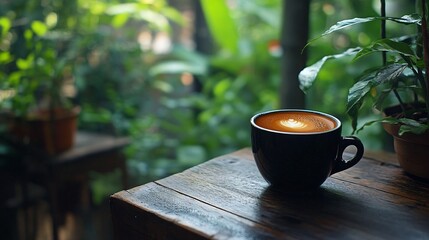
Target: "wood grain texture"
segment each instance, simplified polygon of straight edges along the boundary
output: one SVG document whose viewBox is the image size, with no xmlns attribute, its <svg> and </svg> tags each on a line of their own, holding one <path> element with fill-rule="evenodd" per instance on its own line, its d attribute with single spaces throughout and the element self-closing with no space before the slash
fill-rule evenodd
<svg viewBox="0 0 429 240">
<path fill-rule="evenodd" d="M 140 188 L 136 188 L 113 195 L 111 199 L 111 207 L 112 215 L 117 216 L 114 220 L 115 231 L 117 239 L 151 239 L 204 239 L 208 238 L 225 239 L 232 239 L 238 237 L 248 239 L 256 238 L 261 239 L 275 238 L 275 232 L 271 232 L 263 226 L 240 217 L 226 212 L 213 206 L 201 202 L 193 198 L 161 186 L 155 183 L 150 183 Z M 128 225 L 125 234 L 131 233 L 132 236 L 122 234 L 121 229 L 124 225 Z M 136 232 L 141 233 L 135 238 L 132 237 Z"/>
<path fill-rule="evenodd" d="M 365 158 L 354 167 L 331 176 L 316 192 L 297 195 L 286 194 L 269 186 L 259 174 L 250 150 L 245 149 L 234 153 L 216 158 L 182 172 L 149 184 L 115 194 L 111 197 L 112 217 L 114 222 L 116 238 L 120 239 L 127 234 L 136 233 L 133 239 L 139 239 L 139 232 L 149 239 L 168 239 L 172 236 L 176 239 L 210 238 L 219 239 L 287 239 L 318 238 L 364 239 L 416 239 L 429 238 L 429 184 L 415 181 L 404 174 L 397 166 Z"/>
</svg>

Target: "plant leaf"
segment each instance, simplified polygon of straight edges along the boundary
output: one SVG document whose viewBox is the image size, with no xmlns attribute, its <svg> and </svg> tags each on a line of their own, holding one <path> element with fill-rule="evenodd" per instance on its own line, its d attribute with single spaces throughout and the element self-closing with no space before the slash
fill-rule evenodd
<svg viewBox="0 0 429 240">
<path fill-rule="evenodd" d="M 370 22 L 377 20 L 379 20 L 379 17 L 369 17 L 365 18 L 356 18 L 343 20 L 338 22 L 332 26 L 326 31 L 321 35 L 324 36 L 339 30 L 349 27 L 354 25 L 359 24 Z"/>
<path fill-rule="evenodd" d="M 365 98 L 371 91 L 371 90 L 376 84 L 373 74 L 375 73 L 371 73 L 367 75 L 366 75 L 353 85 L 349 90 L 349 92 L 347 102 L 347 111 L 346 109 L 347 114 L 351 117 L 352 122 L 353 134 L 356 130 L 357 126 L 358 113 L 360 109 L 363 104 Z"/>
<path fill-rule="evenodd" d="M 369 93 L 371 89 L 374 85 L 374 81 L 373 78 L 366 78 L 364 79 L 359 81 L 354 84 L 349 90 L 349 92 L 347 102 L 347 112 L 350 113 L 356 114 L 356 110 L 359 109 L 363 102 L 364 97 Z"/>
<path fill-rule="evenodd" d="M 429 128 L 429 126 L 426 124 L 421 123 L 413 119 L 407 118 L 389 118 L 382 121 L 385 122 L 392 124 L 401 124 L 399 131 L 398 130 L 398 135 L 401 136 L 406 133 L 421 134 L 425 133 Z"/>
<path fill-rule="evenodd" d="M 387 20 L 390 20 L 398 23 L 407 24 L 416 24 L 421 25 L 421 15 L 414 13 L 415 14 L 405 15 L 399 18 L 390 18 Z"/>
<path fill-rule="evenodd" d="M 403 63 L 394 63 L 386 66 L 377 71 L 374 77 L 374 80 L 376 84 L 385 83 L 394 83 L 407 67 L 407 64 Z"/>
<path fill-rule="evenodd" d="M 203 9 L 206 20 L 212 35 L 216 42 L 221 48 L 226 49 L 232 53 L 237 53 L 238 49 L 238 42 L 239 36 L 236 25 L 234 21 L 231 16 L 230 11 L 227 5 L 226 0 L 218 0 L 214 1 L 210 0 L 201 0 L 202 9 Z"/>
<path fill-rule="evenodd" d="M 385 119 L 377 119 L 379 120 L 375 120 L 367 122 L 360 127 L 360 128 L 355 131 L 357 133 L 359 133 L 361 131 L 366 127 L 371 125 L 375 123 L 385 122 L 387 120 Z M 355 129 L 354 127 L 353 129 Z"/>
<path fill-rule="evenodd" d="M 349 89 L 347 104 L 347 112 L 352 119 L 352 125 L 353 129 L 356 129 L 358 112 L 363 103 L 366 96 L 370 93 L 371 89 L 383 83 L 390 83 L 397 80 L 407 66 L 406 64 L 394 63 L 396 64 L 391 64 L 380 69 L 377 69 L 368 73 L 365 75 Z M 377 105 L 380 105 L 385 95 L 381 94 L 375 101 Z"/>
<path fill-rule="evenodd" d="M 389 39 L 382 39 L 376 41 L 368 47 L 362 48 L 362 50 L 358 52 L 353 60 L 354 61 L 374 52 L 386 52 L 398 54 L 411 57 L 416 58 L 415 54 L 408 44 L 401 42 L 394 41 Z"/>
<path fill-rule="evenodd" d="M 387 20 L 393 21 L 398 23 L 407 24 L 420 24 L 421 22 L 420 16 L 417 14 L 413 14 L 411 15 L 406 15 L 402 17 L 398 18 L 399 17 L 376 17 L 356 18 L 343 20 L 338 22 L 322 34 L 322 36 L 324 36 L 336 31 L 355 25 L 374 21 Z"/>
<path fill-rule="evenodd" d="M 374 108 L 380 111 L 382 110 L 382 105 L 387 98 L 390 93 L 391 93 L 392 89 L 388 89 L 385 91 L 379 91 L 381 92 L 375 100 L 374 104 L 373 105 Z"/>
<path fill-rule="evenodd" d="M 309 41 L 306 46 L 318 39 L 332 33 L 343 29 L 349 27 L 359 24 L 371 22 L 376 21 L 387 20 L 407 25 L 412 24 L 416 24 L 421 25 L 421 18 L 419 14 L 412 14 L 410 15 L 405 15 L 401 17 L 372 17 L 360 18 L 346 19 L 338 22 L 332 26 L 326 31 L 323 34 L 316 38 Z"/>
<path fill-rule="evenodd" d="M 321 69 L 326 61 L 330 59 L 335 59 L 340 58 L 345 56 L 349 56 L 357 53 L 361 48 L 357 47 L 358 48 L 351 48 L 342 53 L 333 55 L 329 55 L 324 57 L 320 60 L 312 65 L 309 66 L 305 68 L 300 72 L 298 77 L 300 82 L 300 88 L 305 92 L 311 87 Z"/>
<path fill-rule="evenodd" d="M 423 124 L 418 125 L 420 126 L 416 126 L 402 125 L 399 130 L 398 135 L 402 136 L 403 134 L 408 133 L 413 133 L 418 135 L 421 134 L 425 133 L 428 129 L 428 126 Z"/>
<path fill-rule="evenodd" d="M 398 132 L 398 135 L 401 136 L 406 133 L 421 134 L 425 133 L 428 129 L 429 131 L 429 126 L 426 124 L 421 123 L 415 120 L 407 118 L 398 118 L 388 117 L 386 118 L 380 119 L 378 120 L 370 121 L 361 126 L 357 131 L 358 132 L 362 130 L 366 127 L 378 122 L 393 124 L 399 124 L 401 125 Z"/>
</svg>

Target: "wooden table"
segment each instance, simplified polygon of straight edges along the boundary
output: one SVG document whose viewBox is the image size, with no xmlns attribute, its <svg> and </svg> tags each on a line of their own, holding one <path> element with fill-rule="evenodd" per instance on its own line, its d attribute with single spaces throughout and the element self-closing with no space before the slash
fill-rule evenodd
<svg viewBox="0 0 429 240">
<path fill-rule="evenodd" d="M 298 195 L 288 195 L 270 187 L 259 174 L 250 149 L 244 149 L 237 152 L 216 158 L 178 174 L 125 191 L 119 192 L 111 196 L 111 212 L 116 239 L 315 239 L 429 239 L 429 183 L 420 182 L 410 178 L 396 165 L 368 157 L 363 158 L 359 163 L 350 169 L 332 176 L 314 193 Z"/>
</svg>

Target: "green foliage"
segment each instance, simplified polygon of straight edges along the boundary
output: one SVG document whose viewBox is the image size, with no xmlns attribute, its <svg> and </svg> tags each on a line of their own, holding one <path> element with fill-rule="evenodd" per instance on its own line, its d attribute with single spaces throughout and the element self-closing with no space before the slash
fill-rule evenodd
<svg viewBox="0 0 429 240">
<path fill-rule="evenodd" d="M 228 39 L 228 44 L 218 42 L 218 52 L 211 56 L 206 56 L 178 47 L 174 48 L 170 54 L 157 62 L 150 70 L 150 76 L 154 78 L 154 88 L 161 82 L 163 87 L 158 88 L 159 105 L 149 111 L 145 111 L 144 119 L 133 125 L 133 140 L 136 144 L 128 149 L 128 155 L 133 156 L 132 164 L 134 171 L 139 172 L 142 180 L 149 179 L 176 172 L 216 156 L 242 148 L 250 145 L 249 122 L 250 117 L 258 111 L 275 108 L 278 101 L 276 86 L 279 82 L 279 72 L 278 59 L 270 55 L 267 45 L 270 40 L 275 39 L 278 29 L 271 27 L 270 34 L 254 37 L 253 29 L 247 29 L 239 34 L 226 35 L 224 31 L 236 31 L 251 18 L 262 19 L 257 15 L 253 15 L 255 8 L 250 8 L 252 12 L 241 13 L 240 18 L 233 14 L 243 8 L 238 8 L 233 11 L 223 5 L 223 1 L 219 1 L 218 7 L 212 8 L 211 2 L 209 8 L 204 8 L 206 17 L 213 17 L 210 29 L 214 39 Z M 203 85 L 201 91 L 195 91 L 192 85 L 184 85 L 179 81 L 180 77 L 193 75 L 193 85 L 198 81 Z M 278 14 L 277 8 L 271 6 L 262 10 L 271 12 L 271 16 Z M 227 23 L 229 30 L 221 31 L 215 29 Z M 269 30 L 269 23 L 264 21 L 257 23 Z M 138 160 L 148 157 L 154 158 L 144 162 Z M 216 20 L 218 14 L 224 16 L 221 21 Z M 220 13 L 218 8 L 221 4 L 225 12 Z M 239 4 L 255 4 L 244 1 Z M 237 49 L 232 46 L 244 46 Z"/>
<path fill-rule="evenodd" d="M 64 75 L 64 71 L 69 70 L 70 66 L 69 63 L 73 57 L 72 53 L 67 51 L 66 47 L 68 43 L 68 35 L 52 32 L 44 22 L 36 20 L 19 29 L 9 28 L 5 35 L 12 36 L 22 34 L 25 41 L 21 42 L 17 39 L 12 39 L 5 47 L 6 51 L 2 52 L 3 59 L 1 67 L 4 74 L 0 75 L 1 79 L 0 89 L 14 92 L 9 97 L 0 102 L 0 105 L 3 110 L 9 110 L 17 117 L 24 117 L 43 100 L 49 98 L 53 105 L 65 104 L 60 92 L 60 85 Z"/>
<path fill-rule="evenodd" d="M 307 91 L 314 82 L 326 60 L 350 55 L 350 53 L 355 54 L 355 61 L 374 53 L 382 53 L 387 54 L 392 58 L 385 62 L 384 66 L 371 68 L 365 71 L 363 75 L 359 77 L 350 89 L 348 95 L 347 112 L 352 119 L 352 126 L 355 131 L 357 127 L 358 114 L 366 98 L 374 98 L 374 106 L 380 111 L 387 105 L 384 105 L 390 93 L 396 97 L 400 105 L 405 109 L 405 104 L 414 102 L 414 104 L 420 101 L 426 101 L 429 109 L 429 98 L 426 93 L 427 85 L 423 72 L 425 72 L 423 63 L 421 65 L 422 48 L 419 44 L 418 39 L 421 40 L 421 36 L 406 36 L 401 38 L 391 39 L 382 39 L 373 41 L 369 46 L 350 49 L 341 54 L 332 55 L 326 56 L 311 66 L 304 69 L 299 76 L 302 88 Z M 376 21 L 387 20 L 406 25 L 422 25 L 422 16 L 414 14 L 412 15 L 406 15 L 400 18 L 392 17 L 381 17 L 355 18 L 341 21 L 335 24 L 322 34 L 322 37 L 333 33 L 354 25 L 369 22 Z M 421 132 L 422 129 L 420 125 L 412 124 L 415 120 L 409 119 L 413 121 L 402 121 L 396 122 L 405 125 L 401 130 L 401 134 L 407 131 L 414 132 Z M 412 114 L 404 113 L 406 118 L 413 118 Z M 412 73 L 411 81 L 407 71 Z M 370 125 L 364 123 L 363 127 Z"/>
</svg>

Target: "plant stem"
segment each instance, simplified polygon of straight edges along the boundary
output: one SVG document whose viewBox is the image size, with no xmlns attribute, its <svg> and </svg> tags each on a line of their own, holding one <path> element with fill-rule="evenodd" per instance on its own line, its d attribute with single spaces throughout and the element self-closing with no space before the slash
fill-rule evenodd
<svg viewBox="0 0 429 240">
<path fill-rule="evenodd" d="M 381 18 L 382 16 L 381 25 L 381 39 L 385 39 L 386 37 L 386 20 L 384 19 L 386 16 L 386 5 L 385 0 L 381 0 Z M 382 51 L 382 58 L 383 66 L 386 66 L 387 62 L 386 52 L 384 51 Z"/>
<path fill-rule="evenodd" d="M 428 40 L 429 40 L 427 27 L 426 12 L 426 0 L 421 0 L 422 14 L 422 26 L 421 24 L 422 29 L 422 33 L 423 51 L 425 70 L 425 82 L 424 80 L 425 86 L 425 99 L 427 114 L 427 122 L 429 125 L 429 87 L 428 89 L 429 83 L 429 45 Z"/>
<path fill-rule="evenodd" d="M 404 116 L 406 116 L 406 109 L 405 105 L 400 96 L 396 88 L 392 90 L 394 91 L 393 92 L 396 98 L 397 98 L 401 108 L 403 112 Z"/>
<path fill-rule="evenodd" d="M 414 65 L 411 59 L 408 57 L 402 54 L 400 54 L 401 58 L 407 63 L 409 68 L 411 69 L 417 80 L 416 83 L 419 83 L 422 87 L 424 92 L 426 92 L 426 85 L 424 76 L 422 73 L 420 68 L 416 69 L 415 70 Z M 412 90 L 414 95 L 414 101 L 417 105 L 418 101 L 418 96 L 415 90 Z M 425 99 L 426 101 L 426 97 L 425 95 Z"/>
</svg>

